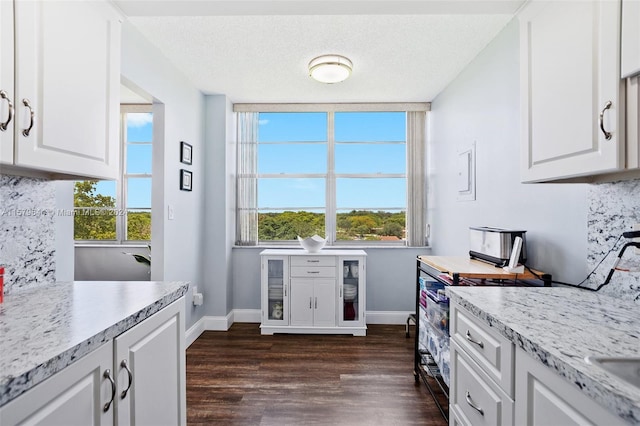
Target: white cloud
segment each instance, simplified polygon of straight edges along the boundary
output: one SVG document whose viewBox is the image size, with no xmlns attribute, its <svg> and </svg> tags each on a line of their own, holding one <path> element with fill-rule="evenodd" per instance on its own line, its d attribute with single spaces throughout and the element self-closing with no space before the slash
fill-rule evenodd
<svg viewBox="0 0 640 426">
<path fill-rule="evenodd" d="M 269 123 L 269 120 L 267 119 L 262 119 L 260 120 L 259 121 L 259 125 L 265 125 Z"/>
<path fill-rule="evenodd" d="M 127 122 L 128 126 L 135 127 L 142 127 L 153 122 L 153 115 L 150 113 L 128 113 L 127 116 Z"/>
</svg>

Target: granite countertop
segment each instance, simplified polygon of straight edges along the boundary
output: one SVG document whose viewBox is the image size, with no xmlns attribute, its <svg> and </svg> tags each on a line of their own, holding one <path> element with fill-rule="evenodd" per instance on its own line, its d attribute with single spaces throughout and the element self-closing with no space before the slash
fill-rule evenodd
<svg viewBox="0 0 640 426">
<path fill-rule="evenodd" d="M 125 282 L 88 282 L 63 282 L 16 292 L 5 296 L 4 303 L 0 304 L 0 407 L 14 398 L 155 313 L 187 293 L 188 282 L 149 282 L 145 281 Z"/>
<path fill-rule="evenodd" d="M 588 356 L 625 357 L 638 357 L 640 345 L 640 310 L 638 304 L 593 292 L 570 288 L 448 287 L 447 291 L 452 301 L 460 304 L 485 323 L 571 383 L 578 389 L 631 424 L 640 424 L 640 389 L 597 366 L 586 363 L 584 358 Z"/>
</svg>

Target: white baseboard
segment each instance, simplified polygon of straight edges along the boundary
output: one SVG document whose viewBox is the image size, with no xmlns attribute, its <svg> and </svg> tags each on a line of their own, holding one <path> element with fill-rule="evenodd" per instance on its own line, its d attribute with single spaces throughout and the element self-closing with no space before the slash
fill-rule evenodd
<svg viewBox="0 0 640 426">
<path fill-rule="evenodd" d="M 406 324 L 409 314 L 413 314 L 413 311 L 366 311 L 366 324 L 400 325 Z"/>
<path fill-rule="evenodd" d="M 204 316 L 186 331 L 185 338 L 186 347 L 188 347 L 205 331 L 228 331 L 232 324 L 236 322 L 241 323 L 260 323 L 261 319 L 261 311 L 258 309 L 234 309 L 230 313 L 223 317 L 219 316 Z M 366 311 L 366 324 L 405 325 L 409 314 L 414 312 L 404 311 Z"/>
</svg>

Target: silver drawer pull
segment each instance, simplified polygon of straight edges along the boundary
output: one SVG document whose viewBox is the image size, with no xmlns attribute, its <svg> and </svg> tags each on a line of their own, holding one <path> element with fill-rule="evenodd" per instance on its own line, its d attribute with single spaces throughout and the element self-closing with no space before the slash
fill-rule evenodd
<svg viewBox="0 0 640 426">
<path fill-rule="evenodd" d="M 0 122 L 0 131 L 6 131 L 13 117 L 13 104 L 7 93 L 3 90 L 0 90 L 0 99 L 4 99 L 7 101 L 8 107 L 8 114 L 7 118 L 5 122 Z"/>
<path fill-rule="evenodd" d="M 319 271 L 307 271 L 308 274 L 318 274 L 321 272 Z"/>
<path fill-rule="evenodd" d="M 132 385 L 133 380 L 133 376 L 131 371 L 126 360 L 127 359 L 123 359 L 120 364 L 121 367 L 125 369 L 128 375 L 128 385 L 126 389 L 121 392 L 120 398 L 123 399 L 125 398 Z"/>
<path fill-rule="evenodd" d="M 481 348 L 485 347 L 484 346 L 483 342 L 474 340 L 471 335 L 469 330 L 467 330 L 466 334 L 466 338 L 468 341 L 477 345 Z"/>
<path fill-rule="evenodd" d="M 470 406 L 477 411 L 483 416 L 484 416 L 484 410 L 480 407 L 476 405 L 475 404 L 472 399 L 469 391 L 467 389 L 466 394 L 466 401 L 469 405 Z"/>
<path fill-rule="evenodd" d="M 307 260 L 307 263 L 319 263 L 319 260 Z"/>
<path fill-rule="evenodd" d="M 612 107 L 612 102 L 608 101 L 605 105 L 599 116 L 599 122 L 600 128 L 606 140 L 611 140 L 612 136 L 612 133 L 605 130 L 604 125 L 604 115 L 605 111 L 606 111 Z"/>
<path fill-rule="evenodd" d="M 33 127 L 34 123 L 35 114 L 34 110 L 31 105 L 29 100 L 26 97 L 22 102 L 25 107 L 29 109 L 30 113 L 30 122 L 28 128 L 22 130 L 22 134 L 24 137 L 28 137 Z"/>
<path fill-rule="evenodd" d="M 111 396 L 110 400 L 106 403 L 104 404 L 103 408 L 103 412 L 107 412 L 111 406 L 114 401 L 114 400 L 116 393 L 116 386 L 115 382 L 111 376 L 111 371 L 110 369 L 106 369 L 103 374 L 103 378 L 107 379 L 110 383 L 111 389 Z"/>
</svg>

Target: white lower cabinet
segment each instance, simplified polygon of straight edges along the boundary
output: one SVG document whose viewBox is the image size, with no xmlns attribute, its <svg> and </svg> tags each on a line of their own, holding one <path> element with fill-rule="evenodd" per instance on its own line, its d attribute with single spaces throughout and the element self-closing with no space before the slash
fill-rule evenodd
<svg viewBox="0 0 640 426">
<path fill-rule="evenodd" d="M 83 426 L 114 425 L 114 410 L 111 399 L 114 394 L 110 382 L 113 378 L 113 347 L 111 342 L 103 345 L 7 404 L 0 409 L 0 422 L 3 426 L 16 425 L 40 425 L 53 426 L 72 425 Z"/>
<path fill-rule="evenodd" d="M 621 418 L 608 411 L 548 367 L 533 358 L 521 348 L 515 349 L 511 342 L 457 303 L 451 303 L 451 351 L 450 426 L 457 425 L 477 426 L 481 425 L 556 426 L 583 425 L 619 425 L 624 424 Z"/>
<path fill-rule="evenodd" d="M 318 279 L 300 278 L 291 280 L 291 326 L 335 326 L 336 310 L 336 290 L 335 279 Z"/>
<path fill-rule="evenodd" d="M 0 422 L 3 426 L 16 425 L 70 426 L 109 425 L 186 425 L 186 390 L 184 324 L 184 298 L 180 298 L 159 312 L 88 354 L 4 406 L 0 410 Z"/>
<path fill-rule="evenodd" d="M 450 303 L 450 348 L 451 352 L 450 369 L 450 414 L 450 424 L 473 425 L 514 425 L 513 375 L 514 365 L 514 344 L 494 330 L 482 323 L 457 303 Z"/>
<path fill-rule="evenodd" d="M 451 376 L 450 399 L 450 411 L 454 412 L 460 424 L 473 425 L 513 425 L 513 414 L 514 402 L 482 369 L 476 362 L 472 360 L 454 340 L 451 344 L 451 369 L 456 372 Z"/>
<path fill-rule="evenodd" d="M 519 348 L 516 354 L 516 370 L 515 421 L 517 425 L 529 426 L 542 425 L 620 425 L 625 424 L 620 418 L 611 413 L 578 390 L 564 379 L 560 377 L 544 365 Z"/>
<path fill-rule="evenodd" d="M 114 344 L 115 363 L 114 368 L 118 375 L 118 391 L 116 409 L 117 425 L 186 425 L 186 367 L 184 335 L 184 298 L 181 298 L 156 314 L 116 338 Z"/>
<path fill-rule="evenodd" d="M 365 266 L 366 253 L 361 250 L 328 250 L 317 253 L 308 253 L 302 250 L 279 250 L 272 249 L 261 252 L 262 310 L 261 334 L 284 333 L 327 333 L 366 335 L 365 308 Z"/>
</svg>

